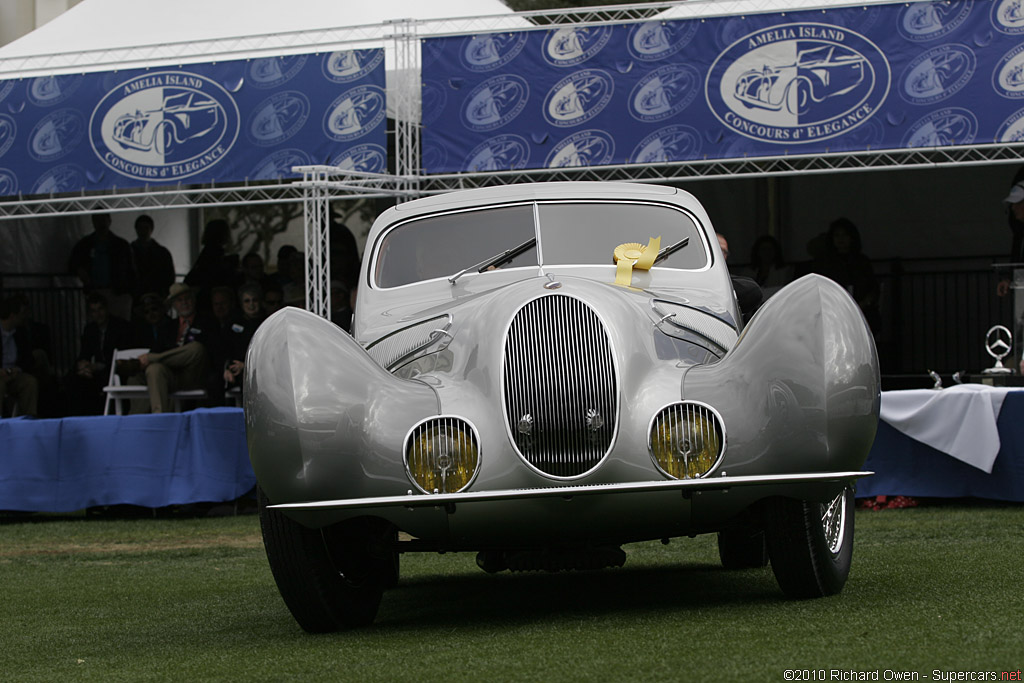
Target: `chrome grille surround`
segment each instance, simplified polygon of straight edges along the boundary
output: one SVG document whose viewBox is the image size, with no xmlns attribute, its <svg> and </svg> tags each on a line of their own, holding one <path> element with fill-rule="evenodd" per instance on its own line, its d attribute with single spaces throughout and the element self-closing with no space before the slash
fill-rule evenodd
<svg viewBox="0 0 1024 683">
<path fill-rule="evenodd" d="M 452 440 L 459 439 L 462 447 L 459 452 L 470 450 L 465 447 L 470 445 L 477 455 L 475 461 L 454 457 L 449 467 L 457 469 L 472 467 L 473 472 L 466 484 L 457 490 L 463 491 L 470 486 L 479 472 L 481 463 L 479 435 L 474 425 L 465 419 L 450 415 L 442 415 L 422 420 L 411 429 L 405 438 L 404 457 L 406 473 L 411 483 L 423 493 L 439 493 L 439 490 L 427 491 L 417 481 L 412 471 L 418 463 L 435 470 L 439 464 L 434 456 L 419 447 L 419 440 L 425 435 L 429 435 L 433 430 L 437 430 L 436 436 Z"/>
<path fill-rule="evenodd" d="M 502 367 L 503 404 L 509 437 L 517 452 L 529 466 L 541 474 L 558 479 L 570 479 L 584 476 L 600 464 L 614 444 L 619 418 L 619 383 L 614 351 L 604 323 L 590 306 L 575 297 L 564 294 L 550 294 L 533 299 L 520 308 L 513 317 L 505 336 Z"/>
<path fill-rule="evenodd" d="M 392 370 L 403 361 L 410 360 L 419 352 L 440 338 L 447 335 L 452 323 L 451 316 L 446 314 L 413 324 L 384 336 L 367 345 L 366 350 L 373 360 L 386 370 Z"/>
<path fill-rule="evenodd" d="M 723 419 L 717 410 L 704 403 L 696 401 L 682 401 L 667 405 L 657 412 L 652 419 L 648 429 L 648 449 L 655 467 L 666 476 L 675 478 L 663 469 L 655 457 L 652 436 L 667 418 L 680 417 L 686 413 L 696 413 L 697 416 L 714 425 L 715 429 L 718 433 L 719 451 L 714 462 L 708 470 L 697 478 L 706 478 L 716 471 L 720 465 L 727 447 L 727 436 Z M 687 435 L 679 435 L 683 438 Z"/>
</svg>

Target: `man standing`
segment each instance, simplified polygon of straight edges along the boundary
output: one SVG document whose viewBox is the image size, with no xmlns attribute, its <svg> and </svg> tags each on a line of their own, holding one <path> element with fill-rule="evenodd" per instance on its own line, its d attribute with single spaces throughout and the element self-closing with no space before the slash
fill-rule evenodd
<svg viewBox="0 0 1024 683">
<path fill-rule="evenodd" d="M 8 395 L 16 401 L 12 414 L 16 416 L 20 415 L 37 416 L 38 381 L 31 373 L 33 358 L 26 336 L 17 333 L 25 320 L 25 307 L 19 298 L 12 297 L 0 302 L 0 349 L 2 349 L 2 365 L 0 365 L 0 407 Z"/>
<path fill-rule="evenodd" d="M 177 313 L 177 319 L 169 319 L 162 325 L 157 343 L 150 352 L 139 357 L 139 362 L 145 374 L 152 413 L 168 412 L 170 408 L 169 394 L 177 390 L 200 389 L 204 387 L 208 356 L 207 345 L 214 332 L 216 321 L 210 316 L 197 313 L 196 306 L 195 290 L 184 283 L 176 283 L 171 286 L 167 302 Z"/>
<path fill-rule="evenodd" d="M 134 225 L 137 239 L 131 243 L 137 275 L 136 297 L 153 292 L 163 297 L 167 295 L 170 287 L 175 282 L 175 272 L 172 255 L 168 250 L 151 237 L 154 230 L 154 221 L 149 215 L 143 214 L 136 219 Z"/>
<path fill-rule="evenodd" d="M 79 277 L 87 294 L 97 291 L 107 297 L 109 311 L 127 320 L 131 316 L 132 298 L 135 282 L 135 274 L 131 247 L 127 241 L 113 234 L 111 230 L 111 216 L 107 213 L 96 213 L 91 216 L 94 231 L 77 242 L 73 248 L 69 263 L 69 272 Z"/>
</svg>

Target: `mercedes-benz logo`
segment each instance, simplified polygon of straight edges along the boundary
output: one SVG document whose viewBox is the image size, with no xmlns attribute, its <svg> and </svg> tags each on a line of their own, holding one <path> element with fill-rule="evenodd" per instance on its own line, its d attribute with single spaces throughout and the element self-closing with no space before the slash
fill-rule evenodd
<svg viewBox="0 0 1024 683">
<path fill-rule="evenodd" d="M 985 340 L 986 350 L 996 361 L 995 365 L 991 368 L 985 369 L 982 374 L 1002 374 L 1011 373 L 1013 369 L 1004 367 L 1001 360 L 1012 352 L 1012 335 L 1009 329 L 1001 325 L 995 325 L 988 330 Z"/>
<path fill-rule="evenodd" d="M 988 330 L 986 337 L 986 349 L 990 355 L 1000 361 L 1008 355 L 1012 350 L 1012 335 L 1009 329 L 1001 325 L 996 325 Z"/>
</svg>

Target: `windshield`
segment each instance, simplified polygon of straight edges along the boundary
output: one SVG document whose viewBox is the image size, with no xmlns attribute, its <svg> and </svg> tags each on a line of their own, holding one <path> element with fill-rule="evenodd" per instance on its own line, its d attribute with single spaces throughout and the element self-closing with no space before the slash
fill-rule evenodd
<svg viewBox="0 0 1024 683">
<path fill-rule="evenodd" d="M 536 204 L 540 230 L 540 256 L 535 245 L 499 267 L 506 269 L 537 265 L 540 257 L 546 265 L 612 265 L 615 246 L 633 241 L 645 245 L 653 237 L 661 237 L 662 249 L 689 236 L 690 244 L 659 263 L 657 267 L 699 270 L 708 264 L 708 256 L 698 226 L 687 213 L 666 205 L 623 202 L 578 201 L 574 202 L 544 202 Z M 524 243 L 535 236 L 533 203 L 440 214 L 409 221 L 384 234 L 378 243 L 374 276 L 376 287 L 388 288 L 438 278 L 445 278 Z"/>
</svg>

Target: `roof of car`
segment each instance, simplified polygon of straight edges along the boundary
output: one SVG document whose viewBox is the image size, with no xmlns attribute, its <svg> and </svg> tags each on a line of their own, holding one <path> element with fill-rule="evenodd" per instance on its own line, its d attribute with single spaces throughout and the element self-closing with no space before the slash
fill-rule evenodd
<svg viewBox="0 0 1024 683">
<path fill-rule="evenodd" d="M 454 204 L 475 205 L 510 201 L 549 198 L 570 198 L 576 196 L 590 198 L 595 196 L 610 197 L 614 196 L 638 197 L 671 196 L 677 194 L 678 190 L 673 187 L 634 183 L 612 182 L 576 181 L 574 182 L 549 182 L 514 184 L 453 192 L 423 198 L 397 205 L 394 209 L 403 214 L 411 214 L 431 211 Z"/>
</svg>

